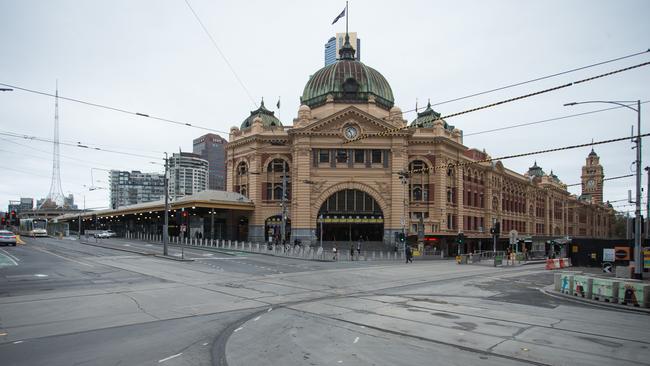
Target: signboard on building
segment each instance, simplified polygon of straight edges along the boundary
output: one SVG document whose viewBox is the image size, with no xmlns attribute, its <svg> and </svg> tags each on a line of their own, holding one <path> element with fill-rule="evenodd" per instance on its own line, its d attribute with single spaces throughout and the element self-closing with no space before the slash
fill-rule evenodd
<svg viewBox="0 0 650 366">
<path fill-rule="evenodd" d="M 614 262 L 615 260 L 615 249 L 608 248 L 604 248 L 606 249 L 603 249 L 603 262 Z"/>
<path fill-rule="evenodd" d="M 630 247 L 624 246 L 626 247 L 620 246 L 618 246 L 614 248 L 615 252 L 615 259 L 618 260 L 630 260 Z"/>
</svg>

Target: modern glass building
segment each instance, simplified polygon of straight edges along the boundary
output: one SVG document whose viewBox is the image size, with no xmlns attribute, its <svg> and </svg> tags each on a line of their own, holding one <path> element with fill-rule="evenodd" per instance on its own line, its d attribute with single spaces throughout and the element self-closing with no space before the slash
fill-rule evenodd
<svg viewBox="0 0 650 366">
<path fill-rule="evenodd" d="M 125 171 L 111 170 L 109 177 L 110 181 L 110 192 L 111 208 L 115 209 L 119 207 L 141 203 L 155 201 L 164 198 L 165 191 L 164 188 L 164 174 L 154 173 L 143 173 L 139 171 Z"/>
<path fill-rule="evenodd" d="M 332 64 L 337 61 L 337 56 L 341 47 L 342 47 L 345 41 L 345 33 L 337 33 L 335 37 L 331 37 L 325 45 L 324 48 L 324 65 L 327 66 Z M 349 32 L 350 43 L 355 51 L 355 60 L 360 61 L 360 56 L 361 40 L 357 36 L 356 32 Z"/>
<path fill-rule="evenodd" d="M 228 141 L 216 134 L 209 133 L 193 140 L 193 153 L 208 161 L 209 165 L 208 178 L 208 186 L 210 190 L 225 190 L 226 169 L 225 162 L 226 161 L 225 148 Z"/>
<path fill-rule="evenodd" d="M 169 195 L 171 200 L 176 200 L 180 198 L 194 194 L 208 189 L 208 180 L 209 162 L 197 154 L 182 152 L 180 153 L 174 153 L 169 160 L 169 169 L 170 173 L 169 184 Z"/>
</svg>

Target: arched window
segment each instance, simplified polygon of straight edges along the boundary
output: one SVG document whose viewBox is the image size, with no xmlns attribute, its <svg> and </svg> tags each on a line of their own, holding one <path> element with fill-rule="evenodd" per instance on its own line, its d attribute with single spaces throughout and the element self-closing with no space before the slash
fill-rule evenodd
<svg viewBox="0 0 650 366">
<path fill-rule="evenodd" d="M 290 198 L 291 186 L 290 165 L 286 159 L 276 158 L 269 162 L 266 168 L 266 175 L 263 184 L 262 200 L 270 200 L 277 201 L 282 200 L 284 187 L 286 187 L 286 192 L 285 197 L 288 201 Z M 286 179 L 286 185 L 283 185 L 283 179 Z"/>
<path fill-rule="evenodd" d="M 429 193 L 433 191 L 433 186 L 430 182 L 430 178 L 431 174 L 429 166 L 422 160 L 414 160 L 409 165 L 409 170 L 411 173 L 410 182 L 410 197 L 411 201 L 428 201 L 432 199 L 433 195 Z"/>
<path fill-rule="evenodd" d="M 247 197 L 249 192 L 248 189 L 248 178 L 249 172 L 247 163 L 244 160 L 237 165 L 236 170 L 234 189 L 236 193 L 237 192 Z"/>
</svg>

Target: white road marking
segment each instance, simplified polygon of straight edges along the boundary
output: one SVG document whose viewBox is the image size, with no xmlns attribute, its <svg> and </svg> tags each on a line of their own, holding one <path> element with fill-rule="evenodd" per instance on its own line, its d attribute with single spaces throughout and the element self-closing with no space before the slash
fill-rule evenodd
<svg viewBox="0 0 650 366">
<path fill-rule="evenodd" d="M 53 253 L 49 251 L 32 246 L 31 248 L 37 250 L 41 251 L 60 258 L 80 264 L 91 267 L 93 267 L 94 266 L 83 262 L 82 262 L 69 258 Z"/>
<path fill-rule="evenodd" d="M 340 360 L 336 363 L 344 363 L 342 362 L 344 361 Z"/>
<path fill-rule="evenodd" d="M 1 251 L 6 254 L 9 258 L 17 262 L 21 261 L 20 259 L 9 253 L 2 249 L 0 249 L 0 251 Z"/>
<path fill-rule="evenodd" d="M 207 341 L 206 343 L 201 344 L 204 346 L 208 345 Z"/>
<path fill-rule="evenodd" d="M 5 254 L 4 256 L 12 262 L 13 262 L 13 265 L 18 266 L 18 263 L 12 258 L 13 257 L 4 251 L 5 250 L 0 249 L 0 251 L 4 252 Z"/>
<path fill-rule="evenodd" d="M 158 363 L 161 363 L 174 358 L 179 356 L 183 354 L 182 353 L 178 353 L 180 354 L 173 355 L 163 359 L 159 360 Z"/>
<path fill-rule="evenodd" d="M 271 306 L 267 311 L 267 313 L 271 311 L 272 311 L 273 308 Z"/>
<path fill-rule="evenodd" d="M 253 320 L 256 321 L 260 319 L 262 317 L 260 316 L 257 317 Z"/>
<path fill-rule="evenodd" d="M 207 253 L 202 255 L 205 257 L 209 257 L 215 255 L 211 253 Z"/>
<path fill-rule="evenodd" d="M 24 342 L 22 341 L 17 341 L 13 342 L 13 344 L 19 344 Z"/>
<path fill-rule="evenodd" d="M 355 344 L 359 341 L 359 337 L 356 337 L 353 343 L 354 344 Z"/>
<path fill-rule="evenodd" d="M 124 244 L 123 246 L 129 247 L 132 245 L 128 244 Z"/>
<path fill-rule="evenodd" d="M 35 277 L 44 278 L 44 277 L 48 277 L 48 275 L 44 274 L 34 274 Z"/>
<path fill-rule="evenodd" d="M 240 327 L 236 329 L 235 328 L 234 332 L 237 332 L 243 329 L 245 327 Z"/>
</svg>

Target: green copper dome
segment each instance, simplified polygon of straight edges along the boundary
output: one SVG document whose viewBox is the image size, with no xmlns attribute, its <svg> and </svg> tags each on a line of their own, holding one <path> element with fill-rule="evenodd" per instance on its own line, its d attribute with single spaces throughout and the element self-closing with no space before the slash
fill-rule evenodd
<svg viewBox="0 0 650 366">
<path fill-rule="evenodd" d="M 260 106 L 257 110 L 250 112 L 250 116 L 243 121 L 241 125 L 241 130 L 246 129 L 251 127 L 254 119 L 259 116 L 262 120 L 263 127 L 276 126 L 283 126 L 279 119 L 274 116 L 274 112 L 270 111 L 265 108 L 264 102 L 262 99 Z"/>
<path fill-rule="evenodd" d="M 349 40 L 346 35 L 346 42 L 339 52 L 342 57 L 336 62 L 317 71 L 306 84 L 300 102 L 312 108 L 324 104 L 328 95 L 332 95 L 335 101 L 352 103 L 367 102 L 370 96 L 374 97 L 376 104 L 388 110 L 394 106 L 394 99 L 392 90 L 386 79 L 376 70 L 354 59 L 354 50 L 349 44 Z"/>
<path fill-rule="evenodd" d="M 441 114 L 433 110 L 429 101 L 426 109 L 422 112 L 417 114 L 417 118 L 412 122 L 410 126 L 413 127 L 432 128 L 436 120 L 440 119 Z M 454 126 L 448 124 L 443 120 L 442 120 L 445 129 L 449 130 L 453 132 Z"/>
</svg>

